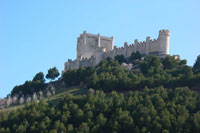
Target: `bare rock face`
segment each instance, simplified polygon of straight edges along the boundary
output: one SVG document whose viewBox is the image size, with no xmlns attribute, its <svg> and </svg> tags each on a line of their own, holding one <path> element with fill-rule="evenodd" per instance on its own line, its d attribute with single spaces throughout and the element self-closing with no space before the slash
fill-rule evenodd
<svg viewBox="0 0 200 133">
<path fill-rule="evenodd" d="M 126 69 L 131 70 L 133 68 L 133 64 L 129 63 L 130 64 L 122 63 L 121 66 Z"/>
</svg>

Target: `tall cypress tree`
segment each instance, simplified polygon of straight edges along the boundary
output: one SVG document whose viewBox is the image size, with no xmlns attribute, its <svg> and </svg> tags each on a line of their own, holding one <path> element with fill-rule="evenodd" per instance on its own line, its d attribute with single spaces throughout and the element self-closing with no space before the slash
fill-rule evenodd
<svg viewBox="0 0 200 133">
<path fill-rule="evenodd" d="M 200 54 L 197 58 L 197 59 L 193 67 L 193 71 L 195 75 L 196 74 L 200 73 Z"/>
</svg>

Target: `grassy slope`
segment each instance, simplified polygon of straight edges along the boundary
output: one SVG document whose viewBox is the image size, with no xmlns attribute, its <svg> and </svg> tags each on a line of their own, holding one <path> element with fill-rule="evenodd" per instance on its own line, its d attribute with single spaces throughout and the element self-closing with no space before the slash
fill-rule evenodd
<svg viewBox="0 0 200 133">
<path fill-rule="evenodd" d="M 55 104 L 65 96 L 65 95 L 70 93 L 71 94 L 75 95 L 82 94 L 86 94 L 88 93 L 88 89 L 83 86 L 83 87 L 78 86 L 74 86 L 72 87 L 65 89 L 67 88 L 65 88 L 57 90 L 56 94 L 48 98 L 47 98 L 43 100 L 47 101 L 52 104 Z"/>
<path fill-rule="evenodd" d="M 51 96 L 48 98 L 42 99 L 45 101 L 54 105 L 55 104 L 59 102 L 59 100 L 61 100 L 65 95 L 70 93 L 71 94 L 75 95 L 82 94 L 86 94 L 88 93 L 88 89 L 84 86 L 80 87 L 82 86 L 73 86 L 71 87 L 58 89 L 56 90 L 56 94 Z M 5 112 L 3 111 L 9 112 L 13 110 L 15 110 L 24 106 L 25 105 L 20 105 L 16 106 L 11 106 L 11 107 L 0 110 L 0 112 Z"/>
</svg>

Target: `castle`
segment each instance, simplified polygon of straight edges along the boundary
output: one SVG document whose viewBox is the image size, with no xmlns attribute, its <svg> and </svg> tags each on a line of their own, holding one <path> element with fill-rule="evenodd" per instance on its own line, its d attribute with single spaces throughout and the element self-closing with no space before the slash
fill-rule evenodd
<svg viewBox="0 0 200 133">
<path fill-rule="evenodd" d="M 146 37 L 146 41 L 140 42 L 136 39 L 133 44 L 129 44 L 125 42 L 123 47 L 121 47 L 117 48 L 114 44 L 114 39 L 113 37 L 109 37 L 101 36 L 100 34 L 96 35 L 88 33 L 85 30 L 77 39 L 77 58 L 73 61 L 69 59 L 68 62 L 65 63 L 65 67 L 63 73 L 68 70 L 78 69 L 79 67 L 84 66 L 86 67 L 98 65 L 102 60 L 107 58 L 108 57 L 114 59 L 115 56 L 120 55 L 124 55 L 126 59 L 129 55 L 130 57 L 133 52 L 137 52 L 137 50 L 140 54 L 145 55 L 154 54 L 160 57 L 163 57 L 169 54 L 169 47 L 170 31 L 168 30 L 160 30 L 159 33 L 158 38 L 153 40 L 149 37 Z"/>
</svg>

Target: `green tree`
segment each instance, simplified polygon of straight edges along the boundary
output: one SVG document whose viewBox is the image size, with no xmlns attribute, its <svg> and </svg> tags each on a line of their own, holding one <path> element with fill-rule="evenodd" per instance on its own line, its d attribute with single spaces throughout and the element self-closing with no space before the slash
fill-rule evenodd
<svg viewBox="0 0 200 133">
<path fill-rule="evenodd" d="M 101 112 L 97 117 L 97 124 L 95 125 L 97 125 L 99 130 L 98 131 L 98 132 L 102 132 L 106 129 L 104 127 L 106 124 L 106 120 L 107 120 Z"/>
<path fill-rule="evenodd" d="M 46 77 L 48 79 L 49 79 L 53 80 L 59 76 L 59 73 L 56 67 L 51 68 L 49 69 L 47 74 Z"/>
<path fill-rule="evenodd" d="M 119 55 L 115 56 L 115 60 L 116 60 L 120 63 L 118 64 L 123 64 L 121 63 L 126 62 L 126 60 L 124 56 L 125 55 Z"/>
<path fill-rule="evenodd" d="M 10 133 L 10 129 L 8 128 L 4 129 L 6 128 L 0 128 L 0 133 Z"/>
<path fill-rule="evenodd" d="M 164 69 L 171 69 L 177 66 L 178 65 L 178 61 L 172 56 L 166 56 L 162 61 L 162 62 Z M 180 62 L 184 64 L 185 62 L 184 61 Z"/>
<path fill-rule="evenodd" d="M 120 108 L 118 109 L 117 110 L 117 111 L 115 115 L 115 117 L 117 120 L 119 124 L 119 128 L 120 132 L 124 132 L 129 133 L 127 132 L 132 132 L 134 128 L 134 123 L 133 119 L 130 115 L 129 111 L 125 110 L 127 111 L 122 111 L 122 109 Z"/>
<path fill-rule="evenodd" d="M 194 128 L 195 126 L 194 132 L 200 132 L 200 112 L 196 112 L 198 113 L 195 113 L 192 119 L 193 120 Z"/>
<path fill-rule="evenodd" d="M 180 63 L 180 65 L 186 65 L 187 64 L 187 60 L 181 60 Z"/>
<path fill-rule="evenodd" d="M 151 69 L 152 72 L 155 72 L 160 69 L 161 65 L 161 61 L 160 60 L 157 56 L 153 55 L 149 55 L 151 56 L 147 56 L 143 62 L 140 66 L 141 71 L 144 75 L 148 74 L 149 70 Z M 157 73 L 152 73 L 155 74 Z"/>
<path fill-rule="evenodd" d="M 138 51 L 135 53 L 133 52 L 129 58 L 129 61 L 139 60 L 143 57 L 142 56 Z"/>
<path fill-rule="evenodd" d="M 66 128 L 62 122 L 61 123 L 59 119 L 57 122 L 56 120 L 54 124 L 54 128 L 57 132 L 61 133 L 62 132 L 66 132 Z"/>
<path fill-rule="evenodd" d="M 45 79 L 44 78 L 44 74 L 41 72 L 40 72 L 36 74 L 31 83 L 30 89 L 35 89 L 31 91 L 33 92 L 30 93 L 38 92 L 38 91 L 43 89 L 44 87 Z"/>
<path fill-rule="evenodd" d="M 24 125 L 20 124 L 18 128 L 16 130 L 17 133 L 25 133 L 26 131 L 26 127 Z"/>
<path fill-rule="evenodd" d="M 23 96 L 32 95 L 34 93 L 39 91 L 40 90 L 44 89 L 44 82 L 45 84 L 44 74 L 41 72 L 38 73 L 34 76 L 32 81 L 25 81 L 25 83 L 21 85 L 17 86 L 15 86 L 11 92 L 11 96 L 18 95 L 20 96 L 25 95 Z"/>
<path fill-rule="evenodd" d="M 70 133 L 74 133 L 74 128 L 72 124 L 69 124 L 67 127 L 67 132 Z"/>
<path fill-rule="evenodd" d="M 42 83 L 46 82 L 45 81 L 43 72 L 38 72 L 40 73 L 37 73 L 34 77 L 32 81 L 34 82 L 35 81 L 40 81 Z"/>
<path fill-rule="evenodd" d="M 181 73 L 185 75 L 186 77 L 187 75 L 187 79 L 188 78 L 193 75 L 192 68 L 188 66 L 184 66 L 181 70 Z"/>
<path fill-rule="evenodd" d="M 89 133 L 90 131 L 90 130 L 87 123 L 84 122 L 82 123 L 81 124 L 78 128 L 77 132 L 80 133 Z"/>
<path fill-rule="evenodd" d="M 200 73 L 200 55 L 199 55 L 196 60 L 195 65 L 194 63 L 193 70 L 194 74 L 196 74 Z"/>
<path fill-rule="evenodd" d="M 68 121 L 71 116 L 70 117 L 70 113 L 71 112 L 67 111 L 66 112 L 65 111 L 61 117 L 62 122 L 66 124 L 67 124 Z"/>
</svg>

